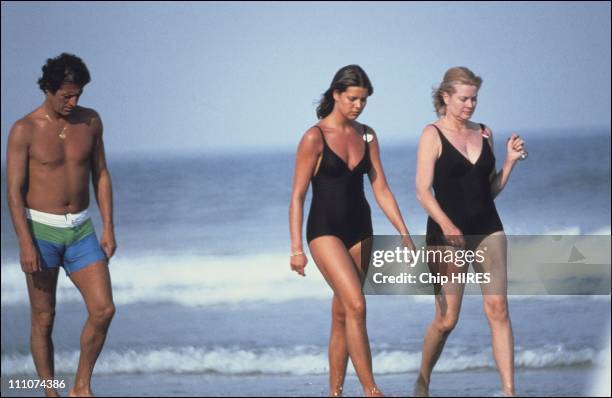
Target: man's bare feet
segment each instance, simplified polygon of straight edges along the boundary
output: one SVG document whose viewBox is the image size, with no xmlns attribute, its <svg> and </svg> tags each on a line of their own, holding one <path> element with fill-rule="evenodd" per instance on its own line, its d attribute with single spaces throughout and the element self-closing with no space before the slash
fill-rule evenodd
<svg viewBox="0 0 612 398">
<path fill-rule="evenodd" d="M 69 397 L 94 397 L 93 393 L 90 388 L 82 389 L 71 388 L 69 391 Z"/>
<path fill-rule="evenodd" d="M 55 388 L 45 388 L 45 397 L 59 397 L 59 394 Z"/>
</svg>

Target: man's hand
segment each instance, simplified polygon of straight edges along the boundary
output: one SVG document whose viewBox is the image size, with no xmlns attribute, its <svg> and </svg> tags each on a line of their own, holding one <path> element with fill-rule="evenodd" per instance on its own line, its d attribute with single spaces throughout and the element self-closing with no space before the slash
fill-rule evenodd
<svg viewBox="0 0 612 398">
<path fill-rule="evenodd" d="M 113 256 L 116 249 L 116 243 L 114 235 L 114 231 L 111 229 L 104 229 L 101 237 L 100 244 L 107 258 L 109 259 Z"/>
<path fill-rule="evenodd" d="M 25 244 L 20 246 L 20 262 L 22 269 L 23 273 L 32 273 L 37 272 L 42 270 L 40 262 L 40 258 L 37 250 L 34 244 Z"/>
</svg>

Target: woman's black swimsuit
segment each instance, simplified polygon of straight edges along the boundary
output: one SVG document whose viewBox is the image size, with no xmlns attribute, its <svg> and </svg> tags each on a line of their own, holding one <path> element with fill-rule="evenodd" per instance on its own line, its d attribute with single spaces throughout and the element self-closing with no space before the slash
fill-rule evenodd
<svg viewBox="0 0 612 398">
<path fill-rule="evenodd" d="M 464 236 L 475 236 L 475 246 L 486 236 L 504 229 L 497 212 L 491 190 L 490 176 L 495 167 L 495 161 L 494 154 L 483 134 L 481 154 L 474 165 L 451 144 L 437 126 L 433 125 L 438 132 L 442 145 L 442 152 L 435 164 L 434 170 L 433 187 L 436 199 L 442 209 L 454 224 L 460 229 Z M 426 241 L 428 245 L 447 245 L 440 227 L 430 216 L 427 222 L 427 230 Z M 480 128 L 484 131 L 485 127 L 482 123 Z"/>
<path fill-rule="evenodd" d="M 373 233 L 370 208 L 364 194 L 363 174 L 368 173 L 371 168 L 371 164 L 367 139 L 367 128 L 364 124 L 364 131 L 365 151 L 361 160 L 351 171 L 345 161 L 341 158 L 328 146 L 321 128 L 317 125 L 324 143 L 321 160 L 317 174 L 312 177 L 312 199 L 307 224 L 307 239 L 308 243 L 319 236 L 330 235 L 338 237 L 344 244 L 347 249 L 366 238 L 370 237 Z"/>
</svg>

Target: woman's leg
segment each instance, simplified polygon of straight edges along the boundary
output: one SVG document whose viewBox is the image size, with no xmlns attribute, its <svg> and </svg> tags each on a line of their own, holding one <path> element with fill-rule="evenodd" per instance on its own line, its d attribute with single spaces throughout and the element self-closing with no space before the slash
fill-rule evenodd
<svg viewBox="0 0 612 398">
<path fill-rule="evenodd" d="M 432 371 L 443 350 L 446 340 L 456 325 L 458 320 L 463 297 L 464 285 L 460 283 L 453 283 L 451 278 L 453 274 L 465 273 L 468 266 L 458 267 L 453 264 L 439 263 L 430 263 L 430 270 L 432 274 L 438 273 L 449 277 L 449 282 L 441 286 L 436 286 L 435 307 L 435 315 L 434 319 L 429 326 L 424 337 L 419 375 L 415 384 L 413 394 L 415 396 L 428 396 L 429 390 L 429 384 Z M 446 247 L 429 247 L 428 250 L 446 250 Z"/>
<path fill-rule="evenodd" d="M 330 396 L 341 396 L 349 357 L 346 341 L 345 312 L 339 297 L 335 295 L 332 301 L 332 321 L 328 353 L 329 357 L 330 375 Z M 358 241 L 349 251 L 358 272 L 362 284 L 366 274 L 368 264 L 362 264 L 365 262 L 362 257 L 362 243 Z M 364 242 L 363 249 L 369 252 L 371 244 L 369 240 Z M 369 254 L 365 259 L 369 259 Z"/>
<path fill-rule="evenodd" d="M 476 272 L 490 273 L 491 279 L 489 284 L 480 284 L 483 295 L 484 310 L 491 330 L 493 355 L 499 371 L 503 392 L 509 396 L 514 396 L 514 344 L 512 328 L 508 310 L 507 291 L 507 240 L 503 231 L 499 231 L 484 238 L 477 249 L 486 253 L 483 263 L 474 263 L 474 268 Z"/>
<path fill-rule="evenodd" d="M 346 363 L 342 339 L 339 335 L 343 325 L 345 332 L 345 338 L 344 343 L 359 379 L 367 395 L 379 393 L 374 381 L 372 370 L 371 356 L 365 321 L 365 299 L 361 290 L 361 283 L 360 272 L 353 258 L 340 239 L 332 236 L 323 236 L 310 241 L 310 251 L 317 266 L 334 292 L 334 300 L 332 304 L 333 316 L 337 318 L 332 320 L 332 335 L 329 342 L 340 342 L 339 347 L 330 347 L 330 382 L 333 389 L 343 382 Z"/>
<path fill-rule="evenodd" d="M 330 396 L 342 396 L 343 387 L 346 371 L 349 356 L 346 339 L 345 318 L 345 312 L 341 302 L 338 296 L 334 294 L 332 302 L 332 319 L 330 339 L 329 340 L 328 353 L 330 372 L 329 382 L 330 384 Z"/>
</svg>

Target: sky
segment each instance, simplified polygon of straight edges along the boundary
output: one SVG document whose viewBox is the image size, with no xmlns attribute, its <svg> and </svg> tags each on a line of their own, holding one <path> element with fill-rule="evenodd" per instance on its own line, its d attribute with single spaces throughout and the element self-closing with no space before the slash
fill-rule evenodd
<svg viewBox="0 0 612 398">
<path fill-rule="evenodd" d="M 387 2 L 247 2 L 152 2 L 1 2 L 1 128 L 3 161 L 8 133 L 14 122 L 40 105 L 44 98 L 36 83 L 46 59 L 67 51 L 83 58 L 93 76 L 79 103 L 97 110 L 103 119 L 106 153 L 157 153 L 224 152 L 294 149 L 305 130 L 316 123 L 315 106 L 340 66 L 357 63 L 365 69 L 375 90 L 359 120 L 375 128 L 382 146 L 386 143 L 415 143 L 425 125 L 435 120 L 430 92 L 450 66 L 467 66 L 484 79 L 474 120 L 504 134 L 526 130 L 557 135 L 592 129 L 610 130 L 611 17 L 610 2 Z"/>
</svg>

